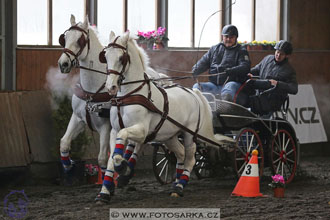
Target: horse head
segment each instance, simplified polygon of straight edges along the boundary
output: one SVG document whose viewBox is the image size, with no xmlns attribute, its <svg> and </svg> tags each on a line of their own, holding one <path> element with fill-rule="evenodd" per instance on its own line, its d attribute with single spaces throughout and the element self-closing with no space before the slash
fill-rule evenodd
<svg viewBox="0 0 330 220">
<path fill-rule="evenodd" d="M 100 54 L 100 62 L 107 62 L 107 73 L 108 75 L 106 83 L 106 87 L 111 95 L 116 95 L 120 87 L 121 83 L 125 78 L 125 72 L 129 69 L 130 61 L 130 56 L 128 53 L 128 48 L 129 32 L 127 32 L 122 36 L 115 36 L 114 32 L 111 31 L 109 39 L 110 44 L 109 42 L 108 46 L 103 49 Z"/>
<path fill-rule="evenodd" d="M 82 59 L 87 56 L 90 47 L 89 38 L 89 29 L 88 31 L 89 23 L 87 15 L 83 23 L 75 23 L 75 16 L 71 15 L 70 23 L 71 21 L 71 27 L 64 32 L 64 33 L 60 35 L 59 40 L 60 45 L 64 48 L 63 53 L 59 59 L 58 64 L 60 68 L 62 73 L 69 73 L 73 67 L 79 65 L 78 59 Z"/>
</svg>

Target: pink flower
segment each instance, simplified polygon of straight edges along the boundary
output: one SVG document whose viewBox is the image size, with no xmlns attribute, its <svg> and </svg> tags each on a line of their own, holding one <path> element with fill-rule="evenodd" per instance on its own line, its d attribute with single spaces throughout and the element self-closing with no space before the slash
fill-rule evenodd
<svg viewBox="0 0 330 220">
<path fill-rule="evenodd" d="M 284 184 L 285 182 L 283 176 L 279 174 L 275 174 L 277 175 L 272 176 L 273 181 L 277 183 L 279 182 Z"/>
</svg>

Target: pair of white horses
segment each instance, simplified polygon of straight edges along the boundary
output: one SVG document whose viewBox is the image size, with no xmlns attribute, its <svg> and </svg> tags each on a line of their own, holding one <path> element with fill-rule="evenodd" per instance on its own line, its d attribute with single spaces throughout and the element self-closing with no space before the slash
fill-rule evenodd
<svg viewBox="0 0 330 220">
<path fill-rule="evenodd" d="M 146 139 L 152 136 L 153 140 L 165 143 L 168 149 L 176 154 L 177 162 L 177 178 L 174 185 L 172 195 L 176 197 L 183 195 L 183 189 L 189 180 L 189 177 L 195 163 L 195 153 L 196 149 L 195 138 L 202 136 L 220 145 L 224 142 L 229 142 L 233 140 L 222 135 L 215 136 L 213 132 L 212 115 L 210 107 L 203 95 L 197 90 L 184 89 L 180 87 L 173 87 L 163 90 L 149 80 L 150 76 L 144 73 L 153 72 L 148 65 L 149 60 L 145 52 L 136 43 L 135 39 L 130 36 L 128 31 L 121 36 L 117 36 L 111 31 L 108 46 L 103 48 L 98 39 L 94 29 L 89 25 L 87 17 L 83 23 L 76 24 L 74 16 L 71 16 L 71 27 L 65 34 L 65 48 L 59 62 L 62 72 L 70 72 L 75 59 L 79 60 L 80 66 L 86 66 L 101 71 L 106 70 L 107 76 L 87 70 L 80 70 L 80 82 L 83 89 L 91 93 L 103 93 L 108 92 L 113 98 L 111 99 L 110 120 L 91 115 L 91 124 L 100 134 L 100 151 L 98 159 L 101 167 L 107 167 L 102 188 L 96 199 L 98 201 L 109 202 L 114 190 L 113 176 L 116 171 L 122 176 L 130 177 L 137 157 Z M 64 167 L 69 169 L 71 165 L 68 153 L 70 149 L 70 142 L 83 128 L 86 121 L 86 101 L 80 99 L 74 95 L 72 100 L 73 114 L 65 134 L 61 141 L 60 150 Z M 125 151 L 125 147 L 129 141 L 135 143 L 134 154 L 132 144 Z M 183 145 L 178 138 L 178 134 L 183 136 Z M 110 143 L 110 156 L 108 161 L 107 152 Z M 107 63 L 106 65 L 99 63 L 99 58 Z"/>
</svg>

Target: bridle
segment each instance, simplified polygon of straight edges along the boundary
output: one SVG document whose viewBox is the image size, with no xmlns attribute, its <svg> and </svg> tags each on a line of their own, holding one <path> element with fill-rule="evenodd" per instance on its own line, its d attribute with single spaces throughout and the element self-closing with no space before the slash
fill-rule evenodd
<svg viewBox="0 0 330 220">
<path fill-rule="evenodd" d="M 124 53 L 123 54 L 119 59 L 119 60 L 122 64 L 122 70 L 119 72 L 115 70 L 107 68 L 107 75 L 112 75 L 110 74 L 119 75 L 118 85 L 120 86 L 125 77 L 123 74 L 125 72 L 127 64 L 130 63 L 130 56 L 129 56 L 127 47 L 125 47 L 121 45 L 116 43 L 116 42 L 120 36 L 117 36 L 113 42 L 108 44 L 100 53 L 99 55 L 99 59 L 101 63 L 107 63 L 106 61 L 105 54 L 105 50 L 108 48 L 112 48 L 110 47 L 122 49 Z"/>
<path fill-rule="evenodd" d="M 89 30 L 87 31 L 77 26 L 79 24 L 72 26 L 62 34 L 60 35 L 59 39 L 59 43 L 64 49 L 63 48 L 63 53 L 67 55 L 70 60 L 70 61 L 73 66 L 79 66 L 79 62 L 78 57 L 80 56 L 87 44 L 88 49 L 87 53 L 87 55 L 90 49 L 90 45 Z M 82 34 L 80 38 L 79 38 L 77 42 L 80 48 L 78 52 L 76 53 L 75 53 L 71 50 L 67 48 L 65 48 L 65 33 L 71 30 L 77 30 L 81 32 L 82 32 Z M 71 54 L 74 58 L 72 61 L 70 56 Z M 87 36 L 87 41 L 85 36 L 85 35 Z"/>
</svg>

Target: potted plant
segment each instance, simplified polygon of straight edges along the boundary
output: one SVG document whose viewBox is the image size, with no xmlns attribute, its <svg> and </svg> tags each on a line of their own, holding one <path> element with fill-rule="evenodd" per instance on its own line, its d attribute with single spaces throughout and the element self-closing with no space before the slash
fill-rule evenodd
<svg viewBox="0 0 330 220">
<path fill-rule="evenodd" d="M 167 38 L 165 31 L 166 33 L 166 28 L 164 27 L 165 28 L 161 27 L 158 27 L 157 31 L 155 32 L 154 32 L 153 36 L 155 40 L 155 48 L 153 49 L 163 49 L 165 46 L 167 41 L 169 40 L 168 37 Z"/>
<path fill-rule="evenodd" d="M 85 172 L 84 172 L 87 179 L 87 182 L 91 184 L 96 183 L 98 179 L 98 173 L 99 167 L 97 165 L 89 164 L 85 164 Z"/>
<path fill-rule="evenodd" d="M 155 41 L 154 37 L 153 36 L 155 32 L 156 31 L 150 31 L 146 32 L 138 31 L 137 36 L 138 36 L 137 43 L 144 49 L 153 49 L 153 45 Z"/>
<path fill-rule="evenodd" d="M 272 182 L 268 185 L 272 188 L 274 192 L 274 197 L 281 198 L 285 197 L 284 196 L 285 186 L 285 181 L 282 175 L 278 174 L 272 176 Z"/>
</svg>

